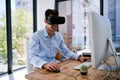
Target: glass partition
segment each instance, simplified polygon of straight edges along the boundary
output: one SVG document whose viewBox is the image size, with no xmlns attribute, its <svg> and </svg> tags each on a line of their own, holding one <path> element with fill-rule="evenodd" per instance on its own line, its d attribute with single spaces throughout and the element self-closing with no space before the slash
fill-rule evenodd
<svg viewBox="0 0 120 80">
<path fill-rule="evenodd" d="M 59 32 L 62 34 L 66 44 L 70 50 L 71 48 L 72 50 L 73 45 L 72 47 L 72 19 L 71 6 L 71 1 L 61 1 L 63 2 L 59 2 L 58 5 L 59 14 L 60 16 L 64 16 L 65 18 L 65 24 L 63 24 L 59 25 Z"/>
<path fill-rule="evenodd" d="M 59 28 L 59 32 L 62 33 L 62 34 L 64 38 L 65 42 L 69 48 L 70 49 L 76 52 L 78 50 L 89 48 L 90 48 L 89 37 L 89 27 L 87 17 L 88 14 L 87 13 L 91 10 L 93 10 L 99 13 L 100 13 L 100 1 L 98 0 L 67 0 L 65 1 L 61 1 L 58 3 L 58 7 L 57 7 L 61 16 L 64 16 L 66 19 L 65 24 L 61 25 L 58 26 L 60 26 Z"/>
</svg>

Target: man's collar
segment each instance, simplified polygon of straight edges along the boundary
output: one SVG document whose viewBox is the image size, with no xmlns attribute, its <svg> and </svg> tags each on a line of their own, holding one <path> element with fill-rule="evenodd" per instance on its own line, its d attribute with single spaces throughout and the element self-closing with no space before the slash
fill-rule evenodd
<svg viewBox="0 0 120 80">
<path fill-rule="evenodd" d="M 43 31 L 44 33 L 44 37 L 49 37 L 48 33 L 47 32 L 46 28 L 45 27 Z M 55 37 L 56 35 L 56 31 L 54 35 Z"/>
<path fill-rule="evenodd" d="M 45 27 L 43 31 L 44 33 L 44 37 L 48 37 L 49 36 Z"/>
</svg>

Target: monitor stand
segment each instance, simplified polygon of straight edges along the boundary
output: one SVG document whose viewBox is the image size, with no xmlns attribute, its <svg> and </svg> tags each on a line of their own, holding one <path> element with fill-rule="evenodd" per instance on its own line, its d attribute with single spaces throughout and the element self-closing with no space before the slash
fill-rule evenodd
<svg viewBox="0 0 120 80">
<path fill-rule="evenodd" d="M 106 80 L 107 77 L 111 78 L 111 80 L 118 79 L 114 77 L 113 77 L 111 73 L 112 71 L 116 71 L 118 74 L 119 70 L 118 57 L 117 53 L 114 47 L 113 46 L 111 39 L 107 39 L 108 42 L 107 42 L 110 46 L 113 54 L 112 54 L 114 58 L 115 62 L 115 65 L 111 65 L 106 61 L 101 61 L 102 64 L 98 67 L 98 70 L 103 70 L 108 71 L 108 73 L 105 77 L 104 76 L 102 80 Z"/>
</svg>

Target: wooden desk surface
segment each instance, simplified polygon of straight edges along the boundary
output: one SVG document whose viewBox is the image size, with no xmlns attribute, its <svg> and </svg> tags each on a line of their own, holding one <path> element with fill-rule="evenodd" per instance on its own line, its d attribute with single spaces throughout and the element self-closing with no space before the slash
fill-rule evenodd
<svg viewBox="0 0 120 80">
<path fill-rule="evenodd" d="M 73 67 L 81 63 L 78 61 L 72 60 L 68 60 L 60 63 L 59 64 L 61 71 L 60 73 L 56 73 L 47 71 L 43 69 L 38 69 L 30 73 L 25 75 L 26 79 L 31 80 L 102 80 L 102 78 L 108 73 L 105 71 L 95 70 L 90 67 L 88 71 L 88 75 L 85 76 L 81 75 L 79 70 L 74 70 Z M 120 74 L 115 73 L 117 72 L 112 72 L 113 76 L 115 76 L 119 78 L 119 80 L 120 80 Z"/>
</svg>

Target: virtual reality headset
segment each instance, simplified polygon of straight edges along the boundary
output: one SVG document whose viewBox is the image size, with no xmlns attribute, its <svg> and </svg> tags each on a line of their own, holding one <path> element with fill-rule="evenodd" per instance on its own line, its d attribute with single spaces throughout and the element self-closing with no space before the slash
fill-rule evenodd
<svg viewBox="0 0 120 80">
<path fill-rule="evenodd" d="M 56 24 L 64 24 L 65 22 L 65 17 L 55 16 L 49 16 L 47 20 L 49 22 L 47 23 L 51 25 Z"/>
</svg>

